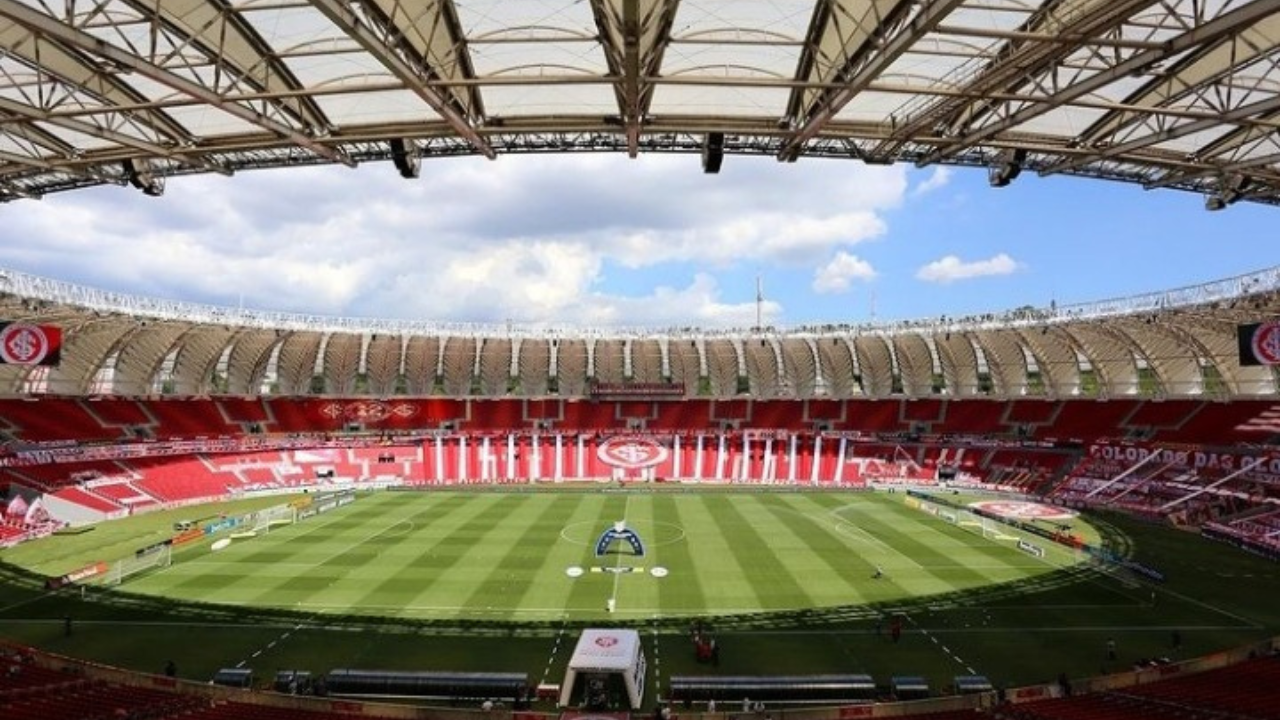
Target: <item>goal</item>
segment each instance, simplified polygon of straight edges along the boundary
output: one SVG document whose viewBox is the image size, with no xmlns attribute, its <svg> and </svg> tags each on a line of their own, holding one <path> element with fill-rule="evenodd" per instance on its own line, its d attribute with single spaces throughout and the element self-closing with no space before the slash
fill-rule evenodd
<svg viewBox="0 0 1280 720">
<path fill-rule="evenodd" d="M 172 563 L 172 546 L 166 543 L 153 546 L 140 551 L 133 556 L 122 559 L 112 564 L 105 575 L 103 575 L 100 584 L 111 586 L 119 585 L 131 578 L 158 568 L 169 567 Z"/>
</svg>

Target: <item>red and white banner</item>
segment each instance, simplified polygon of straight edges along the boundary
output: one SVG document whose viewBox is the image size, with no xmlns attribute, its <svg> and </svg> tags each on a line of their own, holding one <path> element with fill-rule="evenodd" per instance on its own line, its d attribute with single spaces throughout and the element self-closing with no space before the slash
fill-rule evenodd
<svg viewBox="0 0 1280 720">
<path fill-rule="evenodd" d="M 1280 453 L 1263 451 L 1249 451 L 1231 452 L 1193 446 L 1162 447 L 1142 444 L 1115 444 L 1097 443 L 1089 446 L 1089 456 L 1094 459 L 1130 466 L 1146 460 L 1155 454 L 1152 462 L 1178 469 L 1193 469 L 1199 471 L 1216 471 L 1227 473 L 1253 466 L 1252 474 L 1280 477 Z"/>
<path fill-rule="evenodd" d="M 1 322 L 0 327 L 0 364 L 33 365 L 56 365 L 60 360 L 62 341 L 61 329 L 53 326 L 11 322 Z"/>
<path fill-rule="evenodd" d="M 601 462 L 609 466 L 627 469 L 640 469 L 660 465 L 667 459 L 669 452 L 667 447 L 651 437 L 637 436 L 620 436 L 608 439 L 597 446 L 597 455 Z"/>
</svg>

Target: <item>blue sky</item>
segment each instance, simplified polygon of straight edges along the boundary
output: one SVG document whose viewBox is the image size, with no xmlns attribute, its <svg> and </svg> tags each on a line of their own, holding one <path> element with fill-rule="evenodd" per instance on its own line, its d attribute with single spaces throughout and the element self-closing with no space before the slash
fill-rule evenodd
<svg viewBox="0 0 1280 720">
<path fill-rule="evenodd" d="M 428 160 L 418 180 L 402 181 L 388 164 L 244 172 L 232 178 L 209 176 L 171 179 L 164 198 L 148 198 L 128 188 L 104 187 L 0 205 L 0 266 L 137 295 L 318 314 L 456 321 L 648 326 L 748 326 L 754 322 L 756 276 L 763 278 L 767 322 L 778 325 L 869 320 L 896 319 L 993 311 L 1029 304 L 1069 303 L 1171 288 L 1235 275 L 1280 263 L 1278 209 L 1242 204 L 1210 214 L 1196 195 L 1099 181 L 1025 175 L 1006 189 L 991 189 L 982 170 L 865 166 L 851 162 L 812 159 L 786 165 L 767 158 L 727 157 L 720 176 L 703 175 L 695 156 L 576 155 Z"/>
</svg>

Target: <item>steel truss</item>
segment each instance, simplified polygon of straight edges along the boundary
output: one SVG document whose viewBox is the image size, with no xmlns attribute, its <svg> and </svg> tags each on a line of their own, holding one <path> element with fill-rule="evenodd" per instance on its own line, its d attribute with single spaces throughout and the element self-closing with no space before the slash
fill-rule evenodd
<svg viewBox="0 0 1280 720">
<path fill-rule="evenodd" d="M 1280 185 L 1280 0 L 793 0 L 771 3 L 716 3 L 699 0 L 535 0 L 513 4 L 474 0 L 293 0 L 276 3 L 234 3 L 223 0 L 70 0 L 60 3 L 0 0 L 0 201 L 105 184 L 133 185 L 158 194 L 165 177 L 296 165 L 380 162 L 407 150 L 424 158 L 470 154 L 488 157 L 535 152 L 700 152 L 709 133 L 723 134 L 728 155 L 843 158 L 872 163 L 940 163 L 1070 174 L 1201 193 L 1213 209 L 1241 200 L 1276 204 Z"/>
</svg>

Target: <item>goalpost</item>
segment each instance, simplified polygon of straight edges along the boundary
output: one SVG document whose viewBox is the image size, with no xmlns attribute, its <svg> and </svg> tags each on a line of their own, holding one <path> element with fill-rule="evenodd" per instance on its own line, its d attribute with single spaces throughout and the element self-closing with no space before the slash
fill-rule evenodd
<svg viewBox="0 0 1280 720">
<path fill-rule="evenodd" d="M 99 584 L 107 586 L 117 586 L 130 578 L 157 568 L 169 567 L 172 563 L 172 545 L 166 543 L 155 546 L 133 556 L 112 563 L 106 574 L 102 576 Z"/>
<path fill-rule="evenodd" d="M 297 509 L 290 505 L 282 505 L 261 510 L 255 513 L 251 530 L 256 535 L 264 535 L 269 533 L 273 528 L 292 524 L 297 521 Z"/>
</svg>

